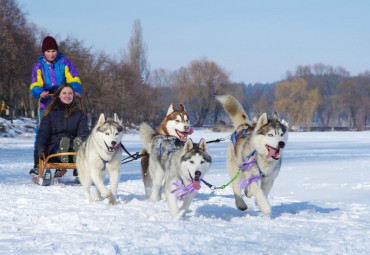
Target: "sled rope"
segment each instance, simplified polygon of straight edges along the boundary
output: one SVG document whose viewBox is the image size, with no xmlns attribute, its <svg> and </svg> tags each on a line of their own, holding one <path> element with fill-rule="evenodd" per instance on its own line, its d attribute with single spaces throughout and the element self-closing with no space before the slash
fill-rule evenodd
<svg viewBox="0 0 370 255">
<path fill-rule="evenodd" d="M 202 182 L 212 190 L 221 189 L 223 189 L 230 185 L 240 174 L 242 170 L 240 166 L 239 169 L 236 175 L 227 183 L 218 187 L 209 183 L 203 179 L 201 179 Z"/>
<path fill-rule="evenodd" d="M 208 141 L 205 143 L 214 143 L 228 140 L 229 138 L 230 140 L 231 135 L 228 135 L 227 137 L 215 139 L 215 140 Z"/>
<path fill-rule="evenodd" d="M 121 164 L 124 164 L 138 159 L 145 156 L 149 157 L 149 154 L 147 153 L 140 154 L 139 152 L 133 153 L 135 154 L 130 154 L 127 149 L 126 149 L 122 143 L 120 143 L 121 147 L 125 152 L 129 156 L 123 159 L 122 158 Z M 129 159 L 131 160 L 128 160 Z"/>
<path fill-rule="evenodd" d="M 253 158 L 251 159 L 252 155 L 253 157 L 256 151 L 254 150 L 247 158 L 243 163 L 238 165 L 239 167 L 237 174 L 227 183 L 223 185 L 218 187 L 209 183 L 202 179 L 201 180 L 202 182 L 212 190 L 221 189 L 223 189 L 230 185 L 240 174 L 243 171 L 247 171 L 253 164 L 257 164 L 257 163 L 257 161 Z M 250 183 L 254 181 L 258 181 L 263 175 L 263 174 L 260 170 L 260 174 L 257 176 L 252 177 L 245 180 L 239 183 L 239 186 L 243 189 L 245 189 Z M 258 169 L 259 169 L 258 165 L 257 165 Z"/>
</svg>

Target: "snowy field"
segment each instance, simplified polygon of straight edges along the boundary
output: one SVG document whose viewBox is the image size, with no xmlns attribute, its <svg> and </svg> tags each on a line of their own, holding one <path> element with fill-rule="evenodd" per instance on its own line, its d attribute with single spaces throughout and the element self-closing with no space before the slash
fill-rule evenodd
<svg viewBox="0 0 370 255">
<path fill-rule="evenodd" d="M 214 191 L 203 185 L 190 207 L 185 219 L 178 221 L 171 221 L 167 204 L 162 202 L 152 203 L 146 201 L 138 160 L 122 165 L 117 206 L 107 206 L 107 200 L 90 203 L 84 198 L 81 186 L 75 186 L 68 183 L 73 174 L 69 171 L 64 178 L 65 183 L 46 187 L 39 186 L 33 183 L 28 172 L 32 165 L 33 135 L 14 138 L 0 138 L 0 254 L 184 254 L 370 254 L 370 132 L 315 132 L 310 133 L 290 133 L 284 155 L 282 168 L 269 197 L 273 213 L 269 216 L 263 215 L 252 199 L 247 199 L 248 211 L 242 212 L 236 209 L 231 188 Z M 205 180 L 219 186 L 231 180 L 226 171 L 226 142 L 208 144 L 213 160 L 211 169 Z M 142 149 L 138 134 L 126 134 L 123 143 L 131 153 Z M 191 137 L 197 143 L 202 136 L 208 141 L 228 136 L 228 133 L 217 133 L 196 130 Z"/>
</svg>

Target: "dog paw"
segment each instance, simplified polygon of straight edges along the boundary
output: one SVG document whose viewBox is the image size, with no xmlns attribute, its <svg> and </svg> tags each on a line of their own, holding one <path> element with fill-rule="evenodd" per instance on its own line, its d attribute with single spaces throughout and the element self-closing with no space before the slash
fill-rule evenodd
<svg viewBox="0 0 370 255">
<path fill-rule="evenodd" d="M 168 201 L 167 200 L 167 196 L 164 194 L 161 195 L 161 200 L 164 202 Z"/>
<path fill-rule="evenodd" d="M 86 196 L 87 201 L 91 203 L 92 202 L 94 202 L 94 199 L 90 196 Z"/>
<path fill-rule="evenodd" d="M 109 206 L 116 206 L 117 204 L 116 199 L 110 199 L 108 205 Z"/>
<path fill-rule="evenodd" d="M 269 215 L 271 212 L 271 206 L 267 200 L 264 200 L 260 201 L 256 200 L 257 204 L 261 210 L 265 215 Z"/>
<path fill-rule="evenodd" d="M 183 210 L 180 210 L 177 214 L 173 215 L 172 220 L 174 221 L 178 221 L 184 217 L 186 211 L 182 209 Z"/>
<path fill-rule="evenodd" d="M 101 194 L 103 198 L 107 198 L 111 197 L 112 194 L 111 193 L 109 190 L 103 190 L 105 191 L 101 192 Z"/>
<path fill-rule="evenodd" d="M 237 208 L 241 211 L 244 211 L 248 209 L 248 206 L 247 205 L 243 206 L 238 205 L 240 206 L 238 206 L 237 204 Z"/>
<path fill-rule="evenodd" d="M 157 202 L 158 200 L 158 196 L 154 196 L 152 195 L 147 199 L 152 202 Z"/>
<path fill-rule="evenodd" d="M 248 207 L 243 199 L 241 198 L 237 199 L 236 197 L 236 206 L 239 210 L 244 211 L 248 209 Z"/>
<path fill-rule="evenodd" d="M 262 208 L 261 209 L 262 212 L 266 215 L 272 214 L 271 213 L 271 208 L 269 205 L 268 207 Z"/>
</svg>

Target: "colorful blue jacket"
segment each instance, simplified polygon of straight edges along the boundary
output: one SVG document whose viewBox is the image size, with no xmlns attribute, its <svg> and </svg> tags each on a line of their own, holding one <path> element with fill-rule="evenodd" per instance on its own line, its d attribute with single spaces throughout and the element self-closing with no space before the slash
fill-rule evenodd
<svg viewBox="0 0 370 255">
<path fill-rule="evenodd" d="M 57 88 L 61 85 L 65 83 L 69 83 L 73 87 L 75 91 L 81 94 L 81 82 L 77 70 L 69 59 L 65 57 L 63 53 L 58 53 L 57 58 L 52 62 L 48 62 L 42 54 L 39 59 L 34 66 L 32 70 L 32 73 L 30 89 L 32 94 L 35 98 L 39 99 L 42 92 L 48 91 L 52 94 L 56 92 Z M 53 98 L 49 97 L 50 98 L 43 98 L 41 101 L 40 109 L 44 109 L 51 100 Z"/>
</svg>

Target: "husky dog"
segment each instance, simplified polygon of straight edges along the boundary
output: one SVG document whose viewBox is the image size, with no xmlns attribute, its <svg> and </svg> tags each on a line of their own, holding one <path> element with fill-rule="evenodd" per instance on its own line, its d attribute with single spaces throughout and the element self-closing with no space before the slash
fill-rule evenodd
<svg viewBox="0 0 370 255">
<path fill-rule="evenodd" d="M 192 134 L 193 130 L 190 126 L 190 120 L 185 108 L 182 103 L 180 106 L 180 110 L 174 110 L 172 103 L 168 109 L 167 113 L 165 117 L 162 121 L 157 131 L 158 134 L 163 135 L 168 135 L 173 136 L 177 138 L 181 141 L 186 141 L 188 135 Z M 152 185 L 152 178 L 148 172 L 149 157 L 145 156 L 141 158 L 142 176 L 145 188 Z M 145 154 L 147 151 L 147 149 L 143 149 L 140 154 Z M 146 193 L 147 199 L 150 194 Z"/>
<path fill-rule="evenodd" d="M 192 200 L 195 195 L 196 190 L 200 190 L 200 181 L 209 170 L 211 163 L 211 157 L 209 154 L 208 148 L 204 139 L 200 140 L 199 144 L 194 144 L 190 138 L 185 142 L 179 141 L 175 136 L 158 135 L 147 123 L 142 123 L 140 129 L 140 135 L 142 140 L 150 155 L 148 172 L 152 178 L 152 186 L 146 186 L 146 193 L 150 195 L 149 200 L 154 202 L 158 201 L 161 188 L 162 188 L 162 200 L 165 201 L 167 200 L 172 218 L 178 218 L 184 215 L 189 207 Z M 183 199 L 184 201 L 179 211 L 177 199 Z M 176 192 L 185 192 L 177 197 Z"/>
<path fill-rule="evenodd" d="M 247 206 L 241 195 L 241 188 L 244 188 L 245 195 L 250 198 L 254 195 L 256 203 L 264 214 L 271 214 L 271 207 L 268 201 L 268 195 L 271 189 L 275 179 L 279 173 L 282 160 L 282 153 L 288 138 L 288 131 L 286 126 L 280 121 L 276 111 L 272 119 L 268 119 L 266 113 L 262 114 L 257 121 L 250 122 L 248 117 L 240 103 L 232 95 L 224 95 L 216 97 L 229 115 L 236 129 L 228 146 L 227 159 L 227 166 L 231 177 L 236 176 L 240 166 L 243 169 L 242 176 L 243 181 L 239 185 L 237 181 L 232 182 L 233 191 L 237 208 L 243 211 L 247 209 Z"/>
<path fill-rule="evenodd" d="M 86 141 L 80 147 L 78 151 L 76 163 L 79 179 L 82 185 L 85 197 L 91 202 L 93 199 L 90 194 L 90 188 L 93 182 L 96 187 L 95 200 L 100 200 L 102 195 L 105 198 L 109 198 L 109 205 L 116 205 L 116 196 L 120 175 L 121 157 L 122 153 L 121 142 L 123 135 L 123 128 L 121 122 L 115 113 L 113 119 L 109 118 L 105 120 L 104 114 L 101 114 L 97 123 Z M 110 191 L 104 185 L 105 176 L 107 172 L 110 172 Z"/>
<path fill-rule="evenodd" d="M 193 130 L 190 126 L 190 121 L 189 116 L 183 104 L 180 104 L 180 110 L 174 110 L 173 105 L 174 104 L 171 104 L 168 109 L 167 113 L 165 117 L 162 121 L 159 128 L 157 129 L 158 134 L 175 136 L 176 137 L 180 140 L 182 141 L 186 141 L 188 135 L 192 134 Z"/>
</svg>

